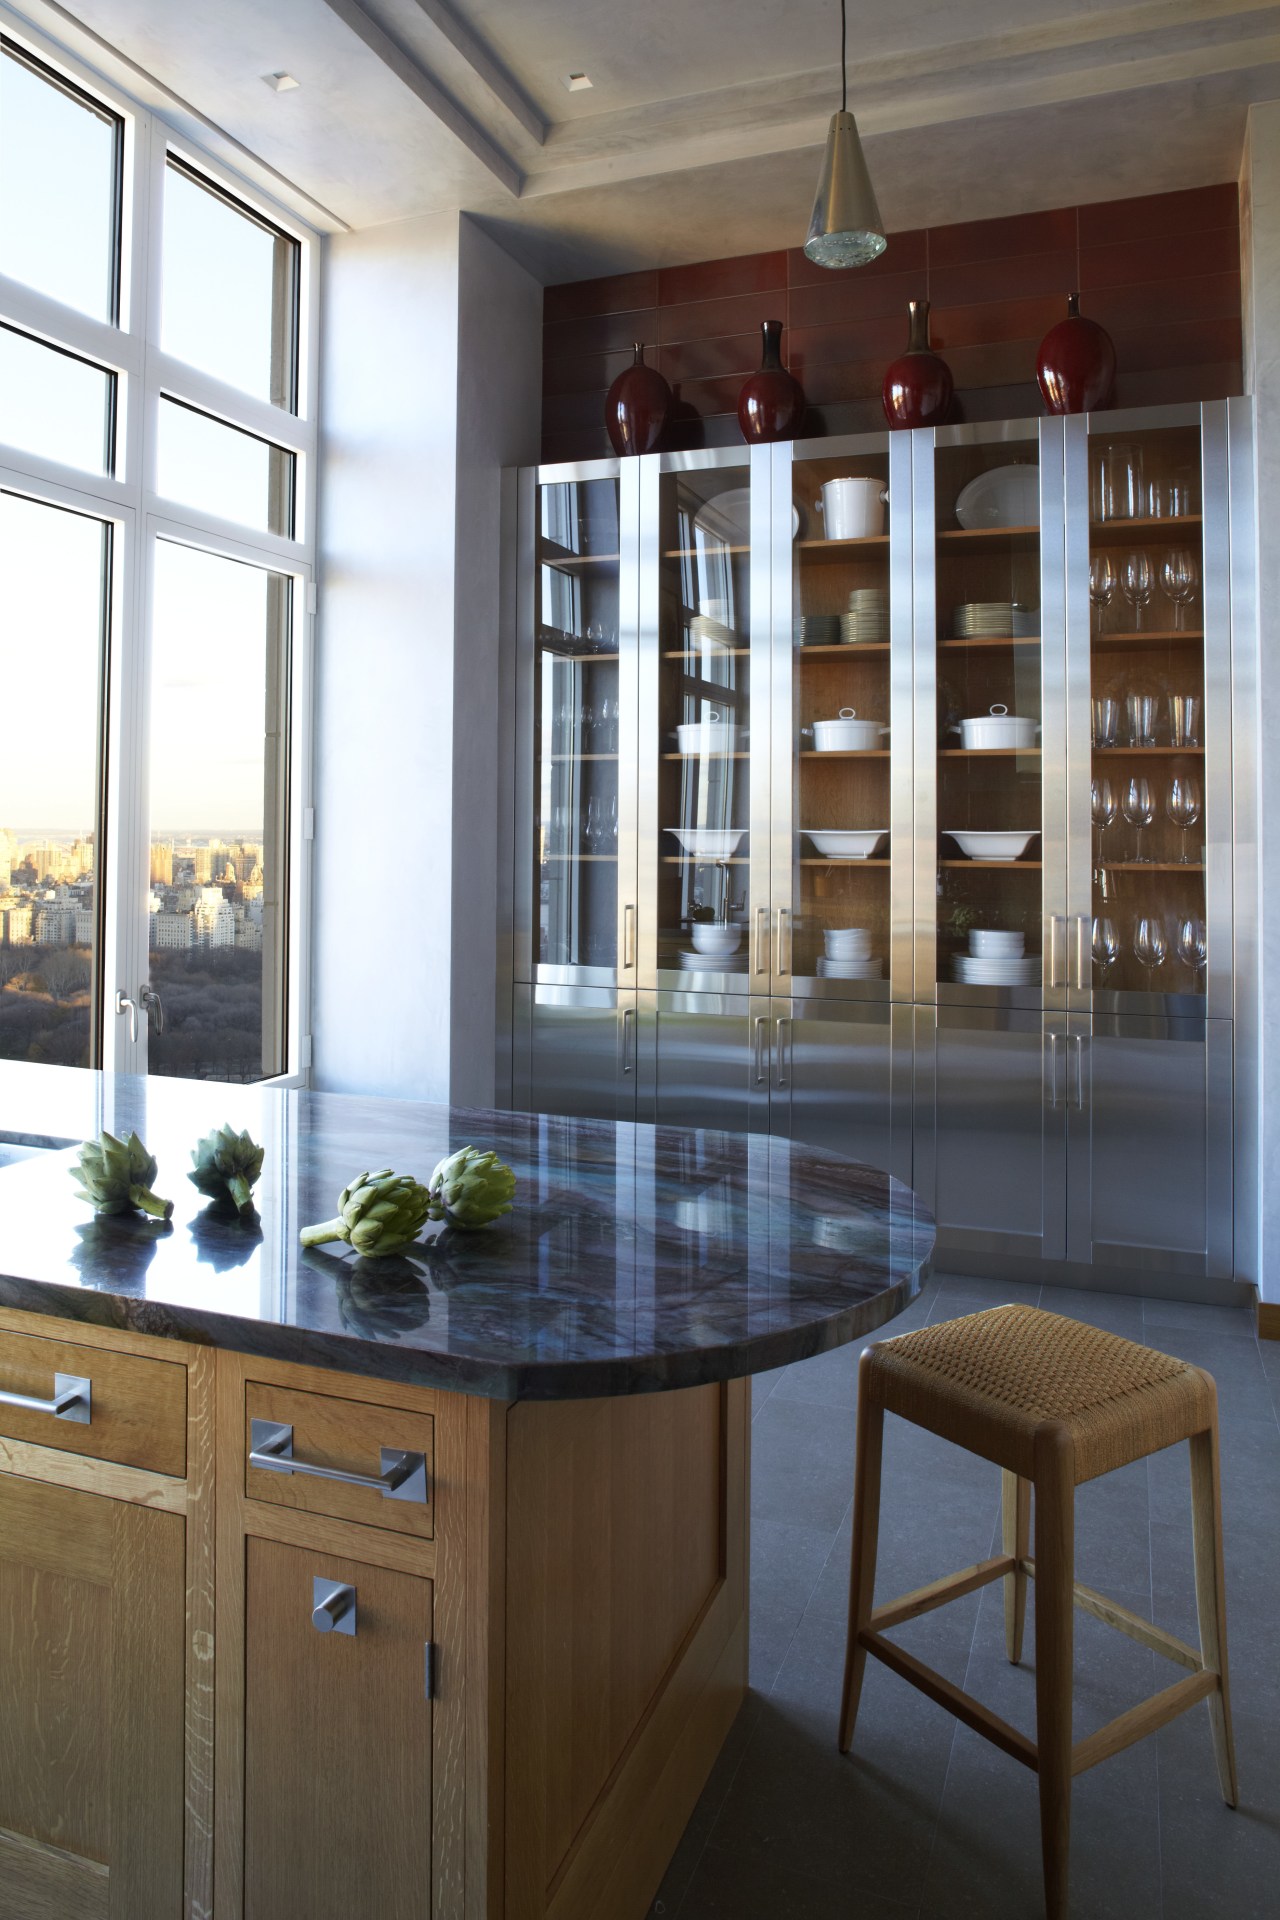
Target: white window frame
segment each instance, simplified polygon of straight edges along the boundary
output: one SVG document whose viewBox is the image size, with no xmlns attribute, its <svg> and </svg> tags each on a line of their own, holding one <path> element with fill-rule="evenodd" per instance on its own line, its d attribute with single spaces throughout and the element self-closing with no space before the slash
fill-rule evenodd
<svg viewBox="0 0 1280 1920">
<path fill-rule="evenodd" d="M 311 1054 L 311 854 L 320 236 L 294 215 L 50 39 L 0 0 L 0 34 L 123 119 L 120 325 L 94 320 L 0 273 L 0 320 L 117 374 L 116 477 L 95 476 L 0 442 L 0 489 L 111 521 L 115 530 L 108 680 L 107 846 L 97 856 L 101 904 L 102 1066 L 141 1074 L 147 1070 L 145 1019 L 132 1040 L 129 1018 L 113 1013 L 117 990 L 135 1002 L 148 976 L 149 821 L 147 812 L 148 700 L 155 548 L 161 538 L 289 576 L 292 580 L 289 815 L 284 824 L 289 857 L 286 1068 L 271 1084 L 306 1084 Z M 248 395 L 162 351 L 160 340 L 165 169 L 171 154 L 284 233 L 299 246 L 296 413 Z M 166 395 L 295 454 L 294 538 L 260 532 L 165 498 L 155 489 L 159 408 Z"/>
</svg>

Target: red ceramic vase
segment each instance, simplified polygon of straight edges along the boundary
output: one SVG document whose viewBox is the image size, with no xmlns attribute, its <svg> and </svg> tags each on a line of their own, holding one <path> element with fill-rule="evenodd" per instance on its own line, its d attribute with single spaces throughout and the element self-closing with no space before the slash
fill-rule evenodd
<svg viewBox="0 0 1280 1920">
<path fill-rule="evenodd" d="M 1076 414 L 1108 406 L 1113 394 L 1117 359 L 1112 339 L 1099 324 L 1079 314 L 1079 294 L 1068 295 L 1068 317 L 1050 329 L 1040 344 L 1037 361 L 1037 380 L 1046 408 L 1051 415 Z"/>
<path fill-rule="evenodd" d="M 606 426 L 613 447 L 619 455 L 641 455 L 652 451 L 659 441 L 672 399 L 671 389 L 658 371 L 644 364 L 644 343 L 634 343 L 634 364 L 622 372 L 611 385 L 606 399 Z"/>
<path fill-rule="evenodd" d="M 737 413 L 742 436 L 748 444 L 780 441 L 793 438 L 807 403 L 799 382 L 782 365 L 780 352 L 783 322 L 767 319 L 762 325 L 762 359 L 760 369 L 746 380 L 739 395 Z"/>
<path fill-rule="evenodd" d="M 945 422 L 951 410 L 954 388 L 950 368 L 931 348 L 929 338 L 930 303 L 926 301 L 909 301 L 909 336 L 906 351 L 886 369 L 882 389 L 882 406 L 891 427 L 914 428 L 933 426 Z"/>
</svg>

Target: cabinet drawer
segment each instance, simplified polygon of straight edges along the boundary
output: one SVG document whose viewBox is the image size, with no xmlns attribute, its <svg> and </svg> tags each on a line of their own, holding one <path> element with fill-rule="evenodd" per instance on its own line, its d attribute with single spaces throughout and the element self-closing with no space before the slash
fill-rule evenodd
<svg viewBox="0 0 1280 1920">
<path fill-rule="evenodd" d="M 0 1435 L 79 1455 L 106 1460 L 180 1478 L 186 1473 L 186 1368 L 181 1364 L 87 1346 L 59 1339 L 0 1331 Z M 89 1381 L 88 1419 L 59 1417 L 54 1412 L 9 1405 L 2 1396 L 15 1394 L 42 1401 L 54 1401 L 57 1376 Z M 83 1400 L 70 1411 L 83 1415 Z"/>
<path fill-rule="evenodd" d="M 384 1407 L 250 1381 L 246 1383 L 245 1424 L 246 1497 L 425 1538 L 434 1538 L 434 1419 L 428 1414 Z M 382 1451 L 423 1456 L 424 1470 L 403 1480 L 397 1497 L 390 1497 L 376 1485 L 355 1485 L 329 1475 L 356 1475 L 375 1482 L 383 1471 Z M 279 1468 L 252 1465 L 249 1459 L 254 1448 L 280 1460 Z M 321 1472 L 284 1471 L 292 1462 Z M 287 1441 L 279 1432 L 289 1428 Z"/>
</svg>

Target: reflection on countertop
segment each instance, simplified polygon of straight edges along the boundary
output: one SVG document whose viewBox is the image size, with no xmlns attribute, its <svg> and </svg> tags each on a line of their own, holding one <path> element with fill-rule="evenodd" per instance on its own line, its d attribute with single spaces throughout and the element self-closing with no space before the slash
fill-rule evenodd
<svg viewBox="0 0 1280 1920">
<path fill-rule="evenodd" d="M 275 1088 L 230 1086 L 0 1063 L 0 1142 L 36 1142 L 46 1149 L 0 1164 L 0 1306 L 202 1342 L 269 1357 L 505 1398 L 587 1397 L 679 1387 L 773 1368 L 865 1335 L 899 1312 L 917 1291 L 933 1250 L 933 1220 L 909 1189 L 879 1171 L 780 1138 L 464 1109 Z M 300 1226 L 332 1215 L 339 1190 L 360 1169 L 387 1165 L 425 1180 L 440 1157 L 467 1143 L 494 1147 L 518 1174 L 515 1212 L 478 1233 L 441 1229 L 404 1255 L 378 1261 L 297 1245 Z M 74 1190 L 69 1146 L 105 1127 L 121 1135 L 135 1127 L 159 1162 L 156 1190 L 175 1203 L 170 1225 L 131 1217 L 95 1221 Z M 249 1129 L 267 1150 L 252 1223 L 211 1210 L 186 1177 L 197 1138 L 223 1121 Z"/>
</svg>

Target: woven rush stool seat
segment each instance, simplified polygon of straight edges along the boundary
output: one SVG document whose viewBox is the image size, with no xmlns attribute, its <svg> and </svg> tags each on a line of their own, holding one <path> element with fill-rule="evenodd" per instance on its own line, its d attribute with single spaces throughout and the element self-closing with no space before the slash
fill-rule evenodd
<svg viewBox="0 0 1280 1920">
<path fill-rule="evenodd" d="M 848 1641 L 839 1737 L 840 1751 L 850 1751 L 868 1652 L 1038 1775 L 1047 1920 L 1067 1918 L 1071 1780 L 1074 1775 L 1121 1750 L 1203 1699 L 1208 1705 L 1222 1796 L 1233 1807 L 1237 1797 L 1228 1690 L 1216 1387 L 1204 1370 L 1102 1330 L 1034 1308 L 1005 1306 L 930 1326 L 866 1349 L 860 1359 Z M 1074 1579 L 1074 1487 L 1183 1440 L 1189 1441 L 1199 1650 Z M 892 1412 L 996 1464 L 1002 1471 L 1002 1554 L 873 1608 L 884 1413 Z M 1032 1740 L 885 1636 L 890 1629 L 997 1579 L 1003 1579 L 1007 1657 L 1021 1660 L 1028 1578 L 1035 1581 L 1036 1740 Z M 1188 1670 L 1185 1677 L 1078 1742 L 1072 1743 L 1073 1608 L 1077 1606 Z M 1033 1488 L 1035 1553 L 1030 1553 Z"/>
</svg>

